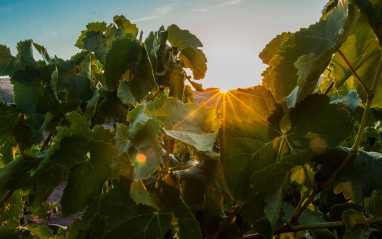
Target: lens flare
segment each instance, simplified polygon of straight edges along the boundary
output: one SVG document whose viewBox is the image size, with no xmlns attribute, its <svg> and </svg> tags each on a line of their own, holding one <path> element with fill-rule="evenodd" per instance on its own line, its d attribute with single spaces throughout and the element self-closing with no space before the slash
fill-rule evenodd
<svg viewBox="0 0 382 239">
<path fill-rule="evenodd" d="M 143 154 L 139 154 L 136 156 L 137 162 L 141 163 L 145 163 L 146 161 L 146 156 Z"/>
</svg>

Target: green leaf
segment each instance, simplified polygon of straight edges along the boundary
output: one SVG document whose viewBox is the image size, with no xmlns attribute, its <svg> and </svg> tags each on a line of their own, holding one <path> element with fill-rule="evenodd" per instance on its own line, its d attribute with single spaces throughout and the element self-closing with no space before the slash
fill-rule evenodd
<svg viewBox="0 0 382 239">
<path fill-rule="evenodd" d="M 47 50 L 48 49 L 43 46 L 36 43 L 33 43 L 33 44 L 36 49 L 41 55 L 44 61 L 49 64 L 52 63 L 52 60 L 47 51 Z"/>
<path fill-rule="evenodd" d="M 52 85 L 54 90 L 57 97 L 60 101 L 85 100 L 92 95 L 92 92 L 90 84 L 91 75 L 90 68 L 90 56 L 87 52 L 77 54 L 72 60 L 65 61 L 61 59 L 56 60 L 57 73 L 57 77 L 52 77 Z"/>
<path fill-rule="evenodd" d="M 125 105 L 117 95 L 117 91 L 109 91 L 102 89 L 99 90 L 100 98 L 99 96 L 98 106 L 97 110 L 95 114 L 96 118 L 105 118 L 107 119 L 112 118 L 121 119 L 125 119 L 126 115 L 128 111 L 128 106 Z"/>
<path fill-rule="evenodd" d="M 344 238 L 345 239 L 361 239 L 365 238 L 364 235 L 365 230 L 367 230 L 368 226 L 367 220 L 363 214 L 354 210 L 351 209 L 346 211 L 342 214 L 342 219 L 346 227 L 346 232 Z"/>
<path fill-rule="evenodd" d="M 278 35 L 268 43 L 259 55 L 260 58 L 262 59 L 263 63 L 269 65 L 271 60 L 280 50 L 280 49 L 282 46 L 293 34 L 289 32 L 285 32 L 279 35 Z"/>
<path fill-rule="evenodd" d="M 364 0 L 351 0 L 350 2 L 357 4 L 358 6 L 365 15 L 367 18 L 369 23 L 378 39 L 379 39 L 379 43 L 382 47 L 382 18 L 380 14 L 382 10 L 382 5 L 381 1 L 377 0 L 366 1 Z"/>
<path fill-rule="evenodd" d="M 78 156 L 78 160 L 81 157 L 82 161 L 71 168 L 70 172 L 68 176 L 68 181 L 63 194 L 61 201 L 62 208 L 64 217 L 71 215 L 91 204 L 94 199 L 101 194 L 102 187 L 109 174 L 109 170 L 108 167 L 112 164 L 114 157 L 114 149 L 111 145 L 101 142 L 89 142 L 88 147 L 88 151 L 85 156 L 87 157 Z M 78 152 L 69 153 L 70 157 L 74 157 Z"/>
<path fill-rule="evenodd" d="M 365 210 L 368 216 L 369 215 L 373 215 L 375 216 L 378 212 L 382 210 L 382 190 L 374 190 L 371 194 L 369 199 L 368 197 L 367 201 L 365 198 L 364 204 Z"/>
<path fill-rule="evenodd" d="M 165 78 L 167 78 L 169 82 L 169 96 L 175 98 L 179 100 L 182 100 L 183 98 L 185 86 L 186 74 L 183 68 L 176 66 L 174 66 L 167 70 L 167 72 L 165 76 Z"/>
<path fill-rule="evenodd" d="M 136 37 L 138 33 L 138 29 L 135 24 L 129 23 L 131 22 L 124 17 L 125 16 L 119 15 L 115 15 L 113 19 L 114 22 L 118 27 L 119 28 L 123 30 L 125 34 L 125 36 L 128 36 L 130 33 L 134 39 Z"/>
<path fill-rule="evenodd" d="M 167 29 L 168 33 L 168 39 L 166 39 L 170 42 L 171 46 L 176 47 L 180 50 L 190 47 L 196 50 L 197 50 L 198 47 L 203 47 L 203 46 L 200 40 L 194 35 L 187 30 L 183 30 L 178 27 L 177 25 L 173 24 L 174 25 L 170 25 Z"/>
<path fill-rule="evenodd" d="M 343 53 L 350 64 L 367 87 L 371 89 L 373 80 L 374 80 L 377 70 L 380 58 L 381 58 L 381 53 L 377 38 L 364 16 L 361 14 L 346 42 L 342 45 L 340 49 Z M 335 88 L 339 88 L 346 82 L 351 79 L 355 79 L 352 73 L 347 66 L 341 56 L 337 53 L 332 59 L 333 67 L 333 72 L 331 75 L 335 80 Z M 359 96 L 365 104 L 367 96 L 361 85 L 356 81 L 351 89 L 356 90 Z M 375 97 L 372 104 L 372 107 L 377 106 L 382 106 L 381 87 L 377 87 Z"/>
<path fill-rule="evenodd" d="M 75 45 L 76 46 L 81 49 L 84 49 L 84 43 L 82 40 L 86 37 L 86 33 L 89 31 L 100 32 L 104 32 L 107 30 L 107 26 L 106 22 L 91 22 L 93 23 L 88 23 L 86 27 L 87 29 L 88 30 L 81 31 L 81 35 L 78 39 Z"/>
<path fill-rule="evenodd" d="M 108 50 L 108 46 L 106 42 L 105 37 L 103 33 L 99 31 L 98 32 L 94 31 L 87 31 L 85 35 L 87 36 L 82 40 L 84 44 L 83 46 L 86 50 L 94 52 L 97 59 L 101 62 L 103 62 L 103 60 Z"/>
<path fill-rule="evenodd" d="M 0 75 L 7 75 L 11 77 L 12 79 L 13 74 L 18 70 L 23 69 L 27 66 L 29 65 L 35 68 L 36 68 L 36 64 L 34 59 L 33 56 L 33 51 L 32 40 L 25 40 L 27 41 L 17 43 L 17 47 L 18 53 L 16 57 L 12 56 L 9 48 L 4 45 L 0 45 Z"/>
<path fill-rule="evenodd" d="M 160 210 L 158 211 L 153 208 L 143 205 L 136 205 L 130 196 L 128 184 L 127 182 L 123 182 L 112 189 L 101 199 L 99 209 L 99 216 L 92 220 L 91 225 L 94 227 L 90 235 L 94 238 L 119 238 L 122 234 L 124 238 L 140 238 L 144 239 L 161 238 L 165 235 L 170 228 L 172 217 L 172 213 L 166 210 Z"/>
<path fill-rule="evenodd" d="M 199 92 L 204 92 L 204 90 L 202 84 L 200 84 L 190 80 L 188 80 L 194 89 Z"/>
<path fill-rule="evenodd" d="M 277 191 L 268 195 L 264 198 L 264 200 L 266 204 L 264 210 L 265 215 L 266 215 L 268 220 L 271 224 L 272 228 L 275 228 L 276 224 L 278 220 L 281 207 L 282 196 L 283 196 L 282 192 L 282 188 L 280 187 L 281 188 Z"/>
<path fill-rule="evenodd" d="M 218 160 L 207 159 L 209 160 L 204 160 L 197 164 L 193 167 L 187 170 L 183 170 L 175 171 L 176 175 L 180 177 L 182 185 L 182 197 L 186 204 L 193 208 L 200 209 L 205 202 L 205 198 L 210 189 L 222 190 L 228 192 L 225 181 L 222 167 Z"/>
<path fill-rule="evenodd" d="M 199 105 L 195 103 L 189 104 L 185 104 L 173 98 L 169 98 L 164 95 L 156 98 L 154 102 L 147 103 L 130 111 L 126 119 L 132 123 L 137 122 L 145 122 L 150 118 L 154 118 L 161 122 L 165 130 L 168 131 L 170 136 L 203 150 L 212 151 L 212 136 L 219 126 L 216 116 L 215 110 L 212 107 L 208 108 L 203 104 Z"/>
<path fill-rule="evenodd" d="M 250 178 L 253 173 L 265 168 L 269 165 L 284 161 L 289 154 L 308 149 L 315 154 L 322 153 L 331 148 L 335 147 L 352 134 L 354 125 L 351 118 L 346 110 L 340 109 L 337 105 L 329 104 L 329 98 L 324 95 L 311 95 L 299 103 L 288 114 L 284 114 L 273 98 L 272 94 L 262 86 L 257 86 L 251 89 L 231 91 L 226 95 L 227 101 L 223 110 L 223 126 L 219 134 L 221 145 L 221 161 L 223 166 L 228 187 L 233 197 L 237 200 L 242 201 L 247 197 L 252 182 Z M 296 162 L 291 158 L 291 168 L 300 162 Z M 302 157 L 302 163 L 310 159 Z"/>
<path fill-rule="evenodd" d="M 4 167 L 7 164 L 14 160 L 14 154 L 13 156 L 14 150 L 14 149 L 16 146 L 13 142 L 7 141 L 5 141 L 3 145 L 0 148 L 0 168 Z"/>
<path fill-rule="evenodd" d="M 272 92 L 278 102 L 283 101 L 285 97 L 289 107 L 293 107 L 298 102 L 314 91 L 321 74 L 325 71 L 332 57 L 332 54 L 336 52 L 345 40 L 358 16 L 358 12 L 355 6 L 340 2 L 333 12 L 328 15 L 326 19 L 322 19 L 317 23 L 311 26 L 307 29 L 302 29 L 286 40 L 278 52 L 269 62 L 269 66 L 263 74 L 264 77 L 263 82 Z"/>
<path fill-rule="evenodd" d="M 181 191 L 177 188 L 177 184 L 169 177 L 165 177 L 163 181 L 158 181 L 157 195 L 160 199 L 161 205 L 164 210 L 173 211 L 176 218 L 178 222 L 179 232 L 179 239 L 202 239 L 202 234 L 199 226 L 199 222 L 195 218 L 192 212 L 182 199 L 181 196 Z"/>
<path fill-rule="evenodd" d="M 146 189 L 145 185 L 143 184 L 142 180 L 137 180 L 139 181 L 133 181 L 131 184 L 130 193 L 131 197 L 135 202 L 137 205 L 141 204 L 149 206 L 154 208 L 159 209 L 157 205 L 155 203 Z"/>
<path fill-rule="evenodd" d="M 19 146 L 21 150 L 24 150 L 29 148 L 34 145 L 39 144 L 42 142 L 42 128 L 44 121 L 44 116 L 39 114 L 34 114 L 34 115 L 26 117 L 27 118 L 20 118 L 17 124 L 14 128 L 14 135 Z"/>
<path fill-rule="evenodd" d="M 188 47 L 183 49 L 182 49 L 179 55 L 179 59 L 184 63 L 185 67 L 191 69 L 195 80 L 203 79 L 207 70 L 207 67 L 206 62 L 203 57 L 203 56 L 198 53 L 194 48 Z"/>
<path fill-rule="evenodd" d="M 81 136 L 89 136 L 90 132 L 90 127 L 91 123 L 87 120 L 85 116 L 79 115 L 81 114 L 75 111 L 73 111 L 66 115 L 66 119 L 71 123 L 70 127 L 71 133 L 72 135 Z"/>
<path fill-rule="evenodd" d="M 0 224 L 2 225 L 6 224 L 8 228 L 13 229 L 19 226 L 19 216 L 22 212 L 23 214 L 24 203 L 22 200 L 22 195 L 21 190 L 18 190 L 13 192 L 12 196 L 6 201 L 0 209 Z M 3 196 L 1 192 L 0 194 L 1 198 Z M 0 235 L 4 235 L 1 232 L 0 230 L 0 234 Z"/>
<path fill-rule="evenodd" d="M 331 100 L 331 103 L 338 104 L 343 104 L 347 107 L 353 111 L 355 111 L 360 103 L 361 101 L 358 96 L 357 92 L 353 90 L 351 90 L 346 97 L 340 96 L 333 96 Z"/>
<path fill-rule="evenodd" d="M 32 180 L 31 171 L 37 168 L 37 166 L 40 160 L 30 155 L 24 155 L 23 159 L 20 157 L 14 160 L 1 169 L 0 170 L 0 195 L 4 195 L 7 190 L 15 190 L 26 187 L 30 184 Z"/>
<path fill-rule="evenodd" d="M 0 145 L 3 142 L 7 141 L 8 137 L 12 135 L 13 133 L 13 129 L 16 125 L 20 114 L 17 109 L 14 108 L 10 106 L 3 102 L 0 102 Z"/>
<path fill-rule="evenodd" d="M 154 119 L 149 119 L 146 123 L 137 122 L 131 125 L 129 129 L 129 137 L 131 141 L 131 148 L 128 154 L 131 163 L 134 167 L 134 179 L 147 179 L 151 174 L 155 172 L 160 162 L 160 153 L 161 147 L 159 143 L 158 134 L 162 126 L 159 122 Z"/>
<path fill-rule="evenodd" d="M 33 236 L 40 238 L 49 238 L 53 235 L 52 234 L 51 230 L 47 227 L 38 225 L 29 225 L 26 227 Z"/>
<path fill-rule="evenodd" d="M 18 239 L 19 237 L 15 230 L 13 229 L 14 228 L 10 229 L 6 227 L 0 226 L 0 235 L 2 235 L 2 238 L 7 239 Z"/>
<path fill-rule="evenodd" d="M 337 194 L 341 192 L 343 193 L 345 198 L 350 198 L 354 203 L 359 204 L 367 197 L 371 194 L 374 189 L 378 189 L 382 190 L 382 154 L 375 152 L 366 152 L 360 150 L 344 168 L 340 172 L 333 181 L 334 191 Z M 315 178 L 316 182 L 323 182 L 342 162 L 350 152 L 350 149 L 342 147 L 337 148 L 332 150 L 325 154 L 316 157 L 311 160 L 321 165 L 320 171 L 316 173 Z"/>
<path fill-rule="evenodd" d="M 17 71 L 11 79 L 11 82 L 14 86 L 14 99 L 15 103 L 22 112 L 26 114 L 30 114 L 39 113 L 44 114 L 50 111 L 55 110 L 58 105 L 58 102 L 55 97 L 51 84 L 51 76 L 54 70 L 55 69 L 53 65 L 48 66 L 36 68 L 32 66 L 27 66 L 23 69 Z"/>
<path fill-rule="evenodd" d="M 109 51 L 108 52 L 105 57 L 105 73 L 104 73 L 107 86 L 110 90 L 116 90 L 119 85 L 119 81 L 123 79 L 127 80 L 130 91 L 134 96 L 135 100 L 140 100 L 150 92 L 154 92 L 158 90 L 153 71 L 148 54 L 143 44 L 134 39 L 124 38 L 118 38 L 113 41 Z"/>
<path fill-rule="evenodd" d="M 88 142 L 87 138 L 83 137 L 64 137 L 59 144 L 58 149 L 54 151 L 50 158 L 52 160 L 58 164 L 68 168 L 71 168 L 87 160 L 88 146 Z"/>
</svg>

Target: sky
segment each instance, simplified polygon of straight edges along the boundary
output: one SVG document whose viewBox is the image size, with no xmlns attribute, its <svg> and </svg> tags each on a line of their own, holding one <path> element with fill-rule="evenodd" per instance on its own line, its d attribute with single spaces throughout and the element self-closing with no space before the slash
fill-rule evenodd
<svg viewBox="0 0 382 239">
<path fill-rule="evenodd" d="M 186 29 L 197 36 L 203 44 L 203 48 L 208 60 L 206 77 L 199 82 L 203 84 L 204 88 L 213 87 L 218 87 L 225 90 L 250 87 L 261 83 L 261 73 L 266 67 L 261 61 L 258 56 L 267 43 L 277 35 L 287 31 L 294 32 L 317 22 L 321 15 L 321 11 L 328 0 L 107 0 L 17 0 L 0 0 L 0 44 L 8 46 L 15 56 L 17 42 L 29 39 L 48 48 L 49 55 L 56 55 L 61 58 L 66 59 L 80 51 L 74 45 L 82 30 L 86 28 L 87 23 L 97 21 L 111 23 L 114 15 L 123 15 L 143 31 L 145 37 L 152 31 L 158 30 L 160 26 L 178 25 L 182 29 Z M 35 51 L 35 58 L 39 55 Z"/>
</svg>

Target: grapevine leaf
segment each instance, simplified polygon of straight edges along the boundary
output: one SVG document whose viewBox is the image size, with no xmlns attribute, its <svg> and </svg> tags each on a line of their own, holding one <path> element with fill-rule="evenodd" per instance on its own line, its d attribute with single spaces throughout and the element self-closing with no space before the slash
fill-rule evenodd
<svg viewBox="0 0 382 239">
<path fill-rule="evenodd" d="M 358 16 L 357 7 L 340 2 L 333 12 L 328 15 L 326 19 L 322 19 L 317 23 L 311 26 L 307 29 L 302 29 L 286 40 L 276 56 L 272 58 L 269 63 L 270 65 L 265 72 L 263 82 L 272 92 L 278 102 L 282 101 L 287 97 L 288 106 L 292 107 L 298 102 L 314 91 L 320 76 L 324 72 L 330 61 L 334 52 L 336 52 L 344 41 Z"/>
<path fill-rule="evenodd" d="M 285 32 L 281 34 L 276 36 L 275 38 L 268 43 L 259 55 L 260 58 L 262 59 L 263 63 L 268 65 L 270 64 L 270 60 L 280 51 L 280 49 L 282 46 L 293 34 L 289 32 Z"/>
<path fill-rule="evenodd" d="M 366 86 L 371 89 L 373 80 L 375 77 L 381 55 L 381 53 L 377 38 L 364 16 L 361 15 L 345 43 L 341 46 L 340 50 L 341 50 L 352 67 L 356 72 Z M 341 54 L 336 53 L 332 60 L 333 66 L 333 72 L 331 75 L 335 80 L 335 88 L 339 88 L 341 86 L 349 79 L 354 78 L 352 73 L 340 55 Z M 373 101 L 372 107 L 377 106 L 382 106 L 382 98 L 381 94 L 382 92 L 381 87 L 377 87 L 375 97 Z M 361 85 L 355 82 L 352 88 L 356 90 L 363 102 L 366 102 L 367 96 Z"/>
<path fill-rule="evenodd" d="M 64 190 L 61 202 L 64 217 L 74 214 L 76 212 L 81 210 L 92 202 L 96 196 L 101 194 L 102 187 L 108 176 L 109 172 L 108 167 L 112 164 L 114 156 L 114 150 L 111 145 L 101 142 L 89 142 L 86 157 L 81 157 L 83 161 L 72 167 L 68 176 L 68 182 Z M 74 152 L 71 157 L 75 156 L 78 152 Z"/>
<path fill-rule="evenodd" d="M 346 110 L 339 109 L 337 105 L 329 104 L 329 98 L 324 95 L 311 95 L 299 103 L 289 113 L 284 115 L 280 107 L 276 105 L 271 93 L 262 86 L 257 86 L 252 89 L 232 91 L 228 93 L 223 118 L 223 127 L 220 131 L 221 153 L 221 161 L 224 169 L 228 187 L 233 197 L 237 200 L 246 200 L 251 182 L 250 178 L 253 173 L 279 161 L 283 161 L 292 151 L 296 153 L 301 150 L 308 149 L 315 153 L 321 153 L 336 146 L 345 139 L 352 134 L 354 125 L 351 118 Z"/>
<path fill-rule="evenodd" d="M 280 189 L 277 191 L 273 193 L 267 195 L 264 199 L 264 200 L 266 203 L 264 210 L 265 215 L 266 215 L 268 220 L 271 224 L 272 228 L 275 228 L 276 224 L 278 220 L 281 207 L 282 197 L 282 190 L 280 186 Z"/>
<path fill-rule="evenodd" d="M 170 89 L 169 96 L 171 97 L 178 98 L 176 99 L 182 100 L 184 93 L 185 83 L 186 77 L 184 69 L 180 67 L 176 66 L 174 66 L 168 70 L 164 78 L 165 79 L 167 78 L 169 82 L 169 91 Z"/>
<path fill-rule="evenodd" d="M 366 16 L 370 25 L 375 33 L 375 34 L 379 40 L 380 45 L 382 46 L 382 18 L 380 14 L 382 10 L 382 5 L 381 1 L 377 0 L 366 1 L 364 0 L 352 0 L 349 2 L 353 2 L 356 3 L 361 10 Z"/>
<path fill-rule="evenodd" d="M 181 198 L 181 193 L 176 184 L 170 177 L 166 177 L 163 181 L 158 181 L 157 195 L 160 199 L 161 205 L 163 209 L 174 212 L 174 214 L 178 221 L 179 233 L 179 239 L 202 239 L 202 235 L 200 230 L 199 223 L 195 218 L 192 213 L 190 209 Z"/>
<path fill-rule="evenodd" d="M 124 38 L 118 38 L 112 42 L 110 49 L 105 57 L 105 73 L 104 73 L 107 86 L 110 90 L 116 90 L 119 85 L 119 81 L 123 79 L 127 80 L 130 89 L 136 100 L 140 100 L 150 92 L 154 92 L 158 90 L 158 86 L 157 86 L 148 54 L 143 44 L 134 39 Z"/>
<path fill-rule="evenodd" d="M 114 118 L 114 117 L 118 119 L 121 118 L 125 118 L 126 114 L 128 110 L 128 106 L 124 105 L 120 98 L 117 96 L 117 92 L 115 91 L 108 91 L 100 88 L 99 92 L 100 96 L 99 99 L 98 108 L 96 112 L 96 117 L 105 118 Z"/>
<path fill-rule="evenodd" d="M 203 79 L 207 70 L 207 67 L 206 62 L 202 56 L 193 48 L 189 47 L 182 49 L 179 55 L 179 59 L 184 63 L 185 67 L 191 69 L 195 80 Z"/>
<path fill-rule="evenodd" d="M 253 194 L 249 197 L 248 203 L 243 204 L 241 211 L 241 217 L 242 215 L 244 221 L 253 224 L 258 233 L 263 236 L 267 238 L 272 238 L 272 226 L 270 222 L 268 220 L 266 215 L 264 211 L 264 209 L 266 206 L 263 195 L 259 195 Z"/>
<path fill-rule="evenodd" d="M 83 100 L 87 99 L 92 93 L 90 86 L 91 73 L 90 72 L 90 55 L 85 52 L 84 53 L 80 53 L 70 60 L 65 61 L 61 59 L 56 60 L 57 73 L 57 77 L 52 77 L 52 83 L 55 93 L 60 101 Z"/>
<path fill-rule="evenodd" d="M 36 43 L 33 43 L 34 46 L 41 55 L 44 61 L 49 64 L 52 63 L 52 60 L 47 51 L 47 48 Z"/>
<path fill-rule="evenodd" d="M 129 127 L 123 124 L 119 123 L 117 123 L 116 128 L 116 160 L 112 166 L 112 170 L 116 175 L 121 175 L 127 178 L 133 178 L 133 168 L 130 161 L 129 156 L 129 150 L 131 147 L 131 142 L 129 138 L 130 137 L 129 128 Z M 119 180 L 119 176 L 117 177 Z"/>
<path fill-rule="evenodd" d="M 199 92 L 204 92 L 204 90 L 202 84 L 197 83 L 191 80 L 189 80 L 190 83 L 195 90 Z"/>
<path fill-rule="evenodd" d="M 162 238 L 170 228 L 172 217 L 172 213 L 165 210 L 156 210 L 150 207 L 143 205 L 136 205 L 130 196 L 128 184 L 124 182 L 109 191 L 100 201 L 99 212 L 99 216 L 92 220 L 91 225 L 94 227 L 90 235 L 94 238 L 118 238 L 122 235 L 126 238 L 141 238 L 145 239 L 158 238 Z"/>
<path fill-rule="evenodd" d="M 136 37 L 138 33 L 138 29 L 135 24 L 130 23 L 129 19 L 128 21 L 124 16 L 121 15 L 119 16 L 115 15 L 113 19 L 114 23 L 121 29 L 123 30 L 126 36 L 130 34 L 131 34 L 134 39 Z"/>
<path fill-rule="evenodd" d="M 69 168 L 71 168 L 87 160 L 88 147 L 88 140 L 84 137 L 64 137 L 59 144 L 59 149 L 55 150 L 50 159 L 62 166 Z"/>
<path fill-rule="evenodd" d="M 357 211 L 351 209 L 346 211 L 342 213 L 342 219 L 346 228 L 346 232 L 344 238 L 345 239 L 359 239 L 364 238 L 364 231 L 368 228 L 368 224 L 366 219 L 363 214 Z"/>
<path fill-rule="evenodd" d="M 27 66 L 29 65 L 36 68 L 36 64 L 34 59 L 33 56 L 33 51 L 32 40 L 25 40 L 27 41 L 17 43 L 17 47 L 18 53 L 16 57 L 12 56 L 9 48 L 4 45 L 0 45 L 0 75 L 8 75 L 8 76 L 12 77 L 14 73 L 18 70 L 23 69 Z"/>
<path fill-rule="evenodd" d="M 33 210 L 37 210 L 48 198 L 53 191 L 56 186 L 61 182 L 64 174 L 64 170 L 55 163 L 48 159 L 48 152 L 44 151 L 35 155 L 41 161 L 36 169 L 32 171 L 33 177 L 33 183 L 32 187 L 33 191 L 33 201 L 31 201 L 31 206 L 34 207 Z M 44 210 L 44 215 L 46 215 L 47 210 Z"/>
<path fill-rule="evenodd" d="M 53 110 L 57 107 L 58 103 L 55 97 L 51 84 L 51 76 L 54 70 L 55 69 L 53 65 L 48 66 L 36 68 L 32 66 L 27 66 L 23 69 L 17 71 L 11 79 L 11 82 L 14 86 L 14 102 L 23 113 L 28 114 L 39 113 L 44 114 L 51 110 Z"/>
<path fill-rule="evenodd" d="M 345 106 L 353 111 L 355 111 L 360 103 L 361 101 L 358 96 L 357 92 L 353 90 L 351 90 L 347 93 L 349 94 L 345 97 L 341 96 L 333 96 L 331 100 L 331 103 L 339 104 L 340 103 L 344 104 Z"/>
<path fill-rule="evenodd" d="M 218 160 L 203 160 L 198 164 L 191 168 L 187 170 L 182 170 L 176 171 L 176 175 L 180 177 L 183 187 L 182 189 L 183 199 L 190 207 L 198 209 L 203 206 L 205 199 L 205 194 L 209 192 L 210 189 L 215 189 L 227 191 L 226 185 L 225 181 L 222 167 Z"/>
<path fill-rule="evenodd" d="M 19 112 L 14 108 L 10 106 L 3 102 L 0 102 L 0 143 L 5 142 L 8 138 L 8 137 L 12 135 L 13 131 L 13 129 L 16 125 L 19 117 Z"/>
<path fill-rule="evenodd" d="M 152 32 L 151 31 L 149 35 L 145 40 L 145 46 L 147 50 L 154 72 L 157 70 L 158 63 L 158 59 L 157 52 L 159 49 L 160 43 L 156 33 Z"/>
<path fill-rule="evenodd" d="M 73 111 L 66 115 L 66 119 L 71 123 L 70 127 L 71 133 L 72 135 L 81 136 L 89 136 L 90 132 L 90 130 L 89 128 L 91 124 L 86 118 L 85 116 L 81 116 L 78 112 L 74 111 Z"/>
<path fill-rule="evenodd" d="M 200 40 L 194 35 L 187 30 L 183 30 L 178 27 L 177 25 L 173 24 L 174 25 L 170 25 L 167 29 L 168 35 L 168 39 L 166 39 L 170 42 L 171 46 L 176 47 L 180 50 L 190 47 L 196 50 L 197 50 L 198 47 L 203 47 L 203 46 Z"/>
<path fill-rule="evenodd" d="M 192 145 L 198 150 L 201 151 L 212 151 L 213 146 L 215 142 L 216 137 L 217 133 L 209 133 L 201 134 L 184 131 L 168 130 L 164 130 L 166 134 L 167 135 L 171 137 L 179 140 L 187 144 Z"/>
<path fill-rule="evenodd" d="M 89 31 L 85 33 L 86 37 L 82 40 L 84 44 L 84 49 L 94 52 L 97 59 L 101 62 L 103 62 L 103 60 L 108 50 L 108 46 L 105 40 L 105 35 L 101 32 Z"/>
<path fill-rule="evenodd" d="M 341 192 L 344 194 L 345 198 L 349 198 L 357 204 L 360 204 L 364 198 L 369 196 L 374 189 L 382 189 L 382 153 L 359 151 L 345 167 L 341 171 L 332 182 L 334 186 L 334 192 L 337 194 Z M 313 158 L 312 160 L 322 166 L 319 172 L 316 173 L 315 180 L 318 182 L 322 182 L 339 166 L 349 153 L 350 149 L 342 147 L 337 148 L 332 150 L 325 154 Z"/>
<path fill-rule="evenodd" d="M 12 195 L 5 203 L 0 209 L 0 224 L 4 225 L 6 223 L 7 227 L 10 228 L 15 228 L 19 226 L 19 216 L 23 211 L 24 202 L 22 200 L 22 195 L 21 190 L 16 190 L 18 191 L 14 191 Z M 0 235 L 4 235 L 1 232 L 0 233 Z M 0 194 L 2 197 L 3 195 L 0 192 Z"/>
<path fill-rule="evenodd" d="M 137 181 L 133 181 L 131 184 L 130 193 L 131 197 L 135 202 L 137 205 L 141 204 L 149 206 L 154 208 L 159 209 L 151 197 L 141 179 Z"/>
<path fill-rule="evenodd" d="M 87 27 L 87 30 L 81 31 L 81 34 L 77 41 L 75 45 L 76 46 L 81 49 L 84 49 L 84 43 L 82 40 L 86 37 L 86 33 L 89 31 L 100 32 L 104 32 L 107 30 L 107 26 L 106 22 L 94 22 L 87 24 L 86 29 Z"/>
<path fill-rule="evenodd" d="M 23 150 L 27 149 L 36 144 L 40 144 L 42 141 L 42 128 L 44 121 L 44 116 L 39 114 L 35 114 L 31 116 L 29 116 L 26 118 L 20 118 L 17 124 L 14 128 L 14 135 L 18 144 L 19 144 L 21 150 Z"/>
<path fill-rule="evenodd" d="M 14 150 L 14 149 L 16 146 L 15 144 L 9 141 L 5 141 L 3 145 L 0 148 L 0 168 L 4 167 L 5 165 L 14 160 L 14 154 L 13 156 Z"/>
<path fill-rule="evenodd" d="M 371 194 L 369 199 L 368 197 L 367 201 L 365 198 L 364 204 L 367 215 L 375 215 L 380 211 L 382 210 L 382 190 L 374 190 Z"/>
<path fill-rule="evenodd" d="M 1 234 L 4 239 L 18 239 L 19 237 L 19 235 L 15 232 L 14 228 L 10 229 L 7 227 L 0 226 L 0 236 Z"/>
<path fill-rule="evenodd" d="M 1 169 L 0 170 L 0 195 L 4 195 L 6 190 L 15 190 L 26 187 L 26 186 L 30 185 L 31 181 L 32 181 L 32 177 L 30 172 L 36 168 L 39 162 L 39 161 L 36 157 L 29 155 L 24 155 L 23 159 L 20 157 L 14 160 Z"/>
<path fill-rule="evenodd" d="M 200 149 L 208 149 L 205 151 L 211 151 L 212 149 L 211 139 L 213 134 L 217 131 L 218 123 L 215 118 L 216 118 L 215 111 L 212 107 L 208 108 L 203 104 L 199 105 L 195 103 L 191 104 L 185 104 L 173 98 L 168 98 L 167 96 L 163 95 L 156 98 L 154 102 L 150 102 L 136 108 L 127 115 L 127 120 L 131 122 L 145 122 L 150 118 L 154 118 L 163 123 L 164 129 L 169 132 L 170 136 L 196 147 Z M 197 133 L 200 136 L 196 136 Z"/>
<path fill-rule="evenodd" d="M 40 238 L 50 238 L 52 234 L 51 230 L 47 227 L 38 225 L 29 225 L 26 227 L 30 233 L 32 233 L 33 236 Z"/>
<path fill-rule="evenodd" d="M 141 122 L 137 122 L 132 125 L 129 130 L 129 137 L 131 140 L 132 151 L 131 149 L 128 155 L 134 168 L 134 179 L 147 179 L 151 174 L 155 172 L 160 162 L 160 154 L 161 146 L 160 146 L 157 134 L 158 134 L 161 128 L 161 123 L 153 119 L 149 119 L 148 121 L 142 124 Z"/>
</svg>

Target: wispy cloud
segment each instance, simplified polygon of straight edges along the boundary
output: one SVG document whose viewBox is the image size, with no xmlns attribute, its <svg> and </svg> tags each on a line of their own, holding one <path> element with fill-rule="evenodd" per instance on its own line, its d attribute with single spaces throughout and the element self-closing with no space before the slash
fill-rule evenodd
<svg viewBox="0 0 382 239">
<path fill-rule="evenodd" d="M 146 21 L 160 18 L 173 11 L 176 7 L 176 5 L 182 0 L 176 0 L 171 3 L 165 6 L 157 8 L 153 10 L 151 16 L 141 18 L 137 19 L 134 19 L 133 22 Z"/>
<path fill-rule="evenodd" d="M 228 7 L 239 4 L 240 3 L 244 1 L 242 0 L 229 0 L 231 1 L 226 1 L 219 4 L 213 5 L 207 7 L 201 8 L 196 9 L 196 11 L 205 12 L 210 11 L 216 9 Z"/>
</svg>

